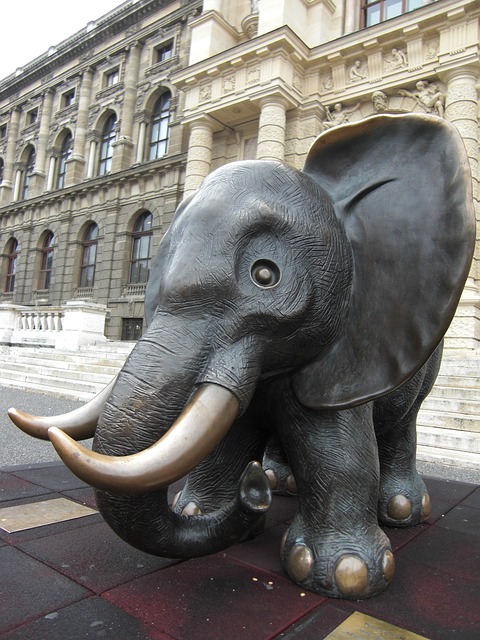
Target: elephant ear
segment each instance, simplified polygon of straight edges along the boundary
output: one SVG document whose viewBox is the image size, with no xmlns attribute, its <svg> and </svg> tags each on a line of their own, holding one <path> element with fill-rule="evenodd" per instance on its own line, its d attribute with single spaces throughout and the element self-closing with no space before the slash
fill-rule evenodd
<svg viewBox="0 0 480 640">
<path fill-rule="evenodd" d="M 333 201 L 336 214 L 344 226 L 351 245 L 353 258 L 353 276 L 350 306 L 337 339 L 329 349 L 293 375 L 293 387 L 300 402 L 311 408 L 347 408 L 390 392 L 410 378 L 427 360 L 441 340 L 453 317 L 466 280 L 473 253 L 475 233 L 473 208 L 468 160 L 460 136 L 453 126 L 436 116 L 408 115 L 382 115 L 332 129 L 319 136 L 310 150 L 303 170 L 327 192 Z"/>
</svg>

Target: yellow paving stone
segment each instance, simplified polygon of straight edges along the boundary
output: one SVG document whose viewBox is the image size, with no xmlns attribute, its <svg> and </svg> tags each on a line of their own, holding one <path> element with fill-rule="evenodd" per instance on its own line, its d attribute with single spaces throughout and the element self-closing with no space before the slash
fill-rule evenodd
<svg viewBox="0 0 480 640">
<path fill-rule="evenodd" d="M 425 637 L 359 612 L 355 612 L 327 636 L 323 640 L 429 640 Z"/>
<path fill-rule="evenodd" d="M 91 515 L 98 513 L 98 511 L 64 498 L 58 498 L 32 503 L 0 508 L 0 528 L 10 533 L 21 531 Z"/>
</svg>

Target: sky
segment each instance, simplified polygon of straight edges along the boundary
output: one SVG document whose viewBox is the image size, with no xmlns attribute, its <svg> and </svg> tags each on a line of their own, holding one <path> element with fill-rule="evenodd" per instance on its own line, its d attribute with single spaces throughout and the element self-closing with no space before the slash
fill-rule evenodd
<svg viewBox="0 0 480 640">
<path fill-rule="evenodd" d="M 0 40 L 0 79 L 4 78 L 45 52 L 52 46 L 56 45 L 86 26 L 88 22 L 99 18 L 124 2 L 123 0 L 2 0 L 1 18 L 2 22 L 2 36 Z"/>
</svg>

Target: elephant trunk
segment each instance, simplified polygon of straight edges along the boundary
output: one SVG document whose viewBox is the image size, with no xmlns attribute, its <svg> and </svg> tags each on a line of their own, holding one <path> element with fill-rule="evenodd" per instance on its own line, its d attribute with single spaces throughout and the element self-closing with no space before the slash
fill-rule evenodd
<svg viewBox="0 0 480 640">
<path fill-rule="evenodd" d="M 104 518 L 121 537 L 131 544 L 151 553 L 169 557 L 191 557 L 224 548 L 247 533 L 270 506 L 271 495 L 268 480 L 258 464 L 250 464 L 242 477 L 236 496 L 225 506 L 207 515 L 187 517 L 174 513 L 167 504 L 167 488 L 170 483 L 185 475 L 211 452 L 229 429 L 240 409 L 235 393 L 218 384 L 203 379 L 202 373 L 208 370 L 210 354 L 204 344 L 204 336 L 209 335 L 206 323 L 160 313 L 127 359 L 99 421 L 92 453 L 55 428 L 49 430 L 50 439 L 66 464 L 80 477 L 97 488 L 97 502 Z M 242 367 L 235 382 L 232 366 L 227 374 L 233 387 L 242 386 Z M 253 393 L 251 370 L 248 375 L 250 391 L 241 391 L 242 399 Z"/>
</svg>

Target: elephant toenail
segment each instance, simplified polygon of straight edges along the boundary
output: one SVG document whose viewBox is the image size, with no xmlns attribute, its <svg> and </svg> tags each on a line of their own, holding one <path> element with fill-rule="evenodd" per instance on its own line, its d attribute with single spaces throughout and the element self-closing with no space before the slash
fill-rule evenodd
<svg viewBox="0 0 480 640">
<path fill-rule="evenodd" d="M 345 597 L 358 597 L 363 595 L 368 586 L 368 570 L 366 565 L 359 557 L 346 555 L 341 558 L 336 567 L 335 574 L 335 580 L 340 594 Z"/>
<path fill-rule="evenodd" d="M 290 551 L 287 564 L 287 570 L 290 576 L 295 582 L 300 583 L 306 582 L 311 575 L 314 561 L 312 551 L 304 544 L 295 544 Z"/>
<path fill-rule="evenodd" d="M 174 508 L 178 502 L 179 499 L 181 494 L 181 491 L 180 491 L 176 493 L 172 501 L 172 508 Z"/>
<path fill-rule="evenodd" d="M 401 494 L 397 494 L 390 499 L 388 503 L 387 509 L 387 513 L 389 517 L 395 520 L 405 520 L 411 516 L 412 510 L 412 505 L 409 499 Z"/>
<path fill-rule="evenodd" d="M 200 507 L 194 502 L 190 502 L 183 508 L 182 513 L 182 515 L 187 516 L 191 516 L 202 515 L 202 511 Z"/>
<path fill-rule="evenodd" d="M 297 494 L 297 486 L 296 481 L 293 475 L 289 475 L 286 482 L 287 490 L 291 493 Z"/>
<path fill-rule="evenodd" d="M 389 550 L 387 550 L 384 555 L 382 564 L 384 579 L 385 577 L 386 582 L 390 582 L 392 580 L 395 570 L 395 561 L 393 553 Z"/>
<path fill-rule="evenodd" d="M 272 490 L 276 490 L 278 486 L 278 479 L 276 473 L 271 469 L 266 469 L 265 473 L 268 479 Z"/>
<path fill-rule="evenodd" d="M 430 516 L 431 512 L 431 507 L 430 498 L 428 494 L 424 494 L 422 497 L 421 506 L 422 515 L 422 519 L 425 520 Z"/>
</svg>

